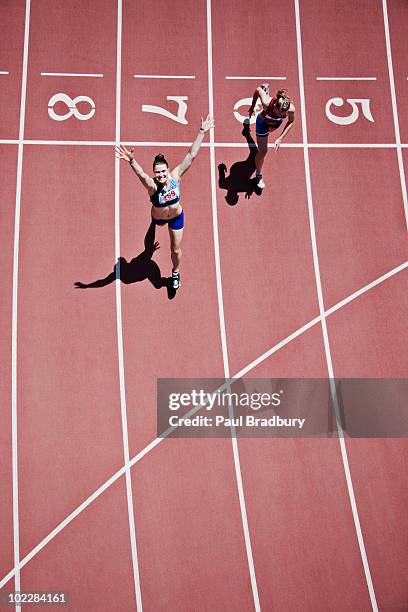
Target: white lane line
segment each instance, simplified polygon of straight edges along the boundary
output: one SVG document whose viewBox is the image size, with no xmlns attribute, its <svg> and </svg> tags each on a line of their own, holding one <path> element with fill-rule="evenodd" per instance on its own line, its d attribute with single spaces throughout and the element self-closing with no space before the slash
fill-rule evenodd
<svg viewBox="0 0 408 612">
<path fill-rule="evenodd" d="M 74 77 L 85 77 L 102 78 L 104 75 L 100 73 L 75 73 L 53 72 L 41 72 L 41 76 L 53 76 Z"/>
<path fill-rule="evenodd" d="M 7 71 L 0 71 L 0 75 L 8 75 L 11 74 Z"/>
<path fill-rule="evenodd" d="M 225 79 L 230 80 L 255 80 L 259 81 L 276 80 L 286 80 L 286 76 L 225 76 Z"/>
<path fill-rule="evenodd" d="M 375 77 L 316 77 L 316 80 L 325 81 L 375 81 L 378 79 Z"/>
<path fill-rule="evenodd" d="M 372 607 L 375 612 L 378 610 L 374 589 L 359 518 L 344 437 L 344 433 L 341 427 L 340 414 L 334 381 L 334 374 L 325 313 L 319 266 L 314 217 L 308 147 L 304 146 L 304 159 L 311 241 L 312 247 L 316 284 L 327 365 L 332 397 L 334 405 L 341 452 L 344 470 L 353 517 L 361 557 Z M 305 98 L 303 74 L 303 62 L 299 4 L 299 0 L 294 0 L 295 4 L 297 46 L 300 90 L 303 142 L 308 143 L 307 132 Z"/>
<path fill-rule="evenodd" d="M 15 577 L 15 591 L 20 591 L 20 552 L 19 529 L 19 492 L 18 469 L 18 431 L 17 408 L 17 355 L 18 347 L 17 343 L 18 323 L 18 295 L 20 224 L 23 156 L 27 81 L 30 17 L 30 0 L 26 0 L 24 41 L 20 111 L 16 187 L 13 268 L 12 317 L 12 357 L 11 370 L 12 399 L 11 403 L 12 419 L 12 479 L 13 501 L 13 534 Z M 15 610 L 20 611 L 22 606 L 16 604 Z"/>
<path fill-rule="evenodd" d="M 142 75 L 136 74 L 135 73 L 134 78 L 139 78 L 158 79 L 196 79 L 195 75 Z"/>
<path fill-rule="evenodd" d="M 20 567 L 22 568 L 84 510 L 125 473 L 126 466 L 123 466 L 93 493 L 79 506 L 71 513 L 34 548 L 21 560 Z M 321 316 L 317 316 L 312 320 L 296 330 L 246 366 L 232 376 L 233 379 L 240 378 L 256 367 L 262 362 L 321 321 Z M 345 298 L 323 313 L 326 318 L 349 303 L 403 270 L 408 268 L 408 261 L 406 261 Z M 129 465 L 131 468 L 150 452 L 177 428 L 173 427 L 166 430 L 161 437 L 155 439 L 130 460 Z M 0 589 L 16 574 L 13 568 L 0 582 Z M 190 416 L 189 412 L 186 416 Z"/>
<path fill-rule="evenodd" d="M 137 611 L 142 612 L 142 601 L 136 535 L 130 463 L 125 381 L 124 366 L 122 311 L 120 272 L 120 265 L 118 263 L 117 276 L 115 284 L 116 296 L 118 359 L 121 417 L 123 442 L 124 460 L 128 515 L 132 561 L 135 594 Z M 116 95 L 116 111 L 115 144 L 120 145 L 121 104 L 122 36 L 122 0 L 118 0 L 117 35 Z M 120 248 L 120 161 L 115 155 L 115 260 L 118 261 L 121 253 Z"/>
<path fill-rule="evenodd" d="M 218 305 L 223 362 L 224 363 L 225 377 L 230 378 L 225 372 L 229 371 L 229 365 L 223 302 L 222 281 L 219 246 L 218 218 L 217 211 L 216 186 L 215 159 L 214 139 L 215 141 L 214 128 L 211 128 L 209 134 L 210 158 L 212 212 L 214 243 L 214 250 L 216 274 Z M 214 118 L 213 76 L 212 53 L 212 29 L 211 0 L 207 0 L 207 51 L 208 73 L 209 109 L 209 114 Z"/>
<path fill-rule="evenodd" d="M 224 377 L 229 380 L 229 365 L 223 301 L 218 224 L 217 209 L 214 134 L 214 127 L 210 131 L 210 159 L 211 181 L 211 191 L 213 222 L 214 252 L 216 273 L 218 304 L 224 371 Z M 247 558 L 248 568 L 250 577 L 255 610 L 261 612 L 253 557 L 243 485 L 237 439 L 233 428 L 231 428 L 231 439 L 236 479 Z M 207 0 L 207 35 L 209 110 L 210 115 L 214 118 L 213 73 L 212 42 L 212 27 L 211 0 Z M 230 403 L 229 414 L 233 410 Z"/>
<path fill-rule="evenodd" d="M 398 113 L 394 77 L 392 55 L 389 29 L 387 5 L 387 0 L 383 0 L 382 4 L 383 8 L 383 12 L 385 36 L 389 76 L 394 125 L 395 135 L 397 145 L 401 145 L 400 135 Z M 407 189 L 405 179 L 405 174 L 401 148 L 397 146 L 397 153 L 403 201 L 407 231 L 408 229 L 408 206 Z"/>
</svg>

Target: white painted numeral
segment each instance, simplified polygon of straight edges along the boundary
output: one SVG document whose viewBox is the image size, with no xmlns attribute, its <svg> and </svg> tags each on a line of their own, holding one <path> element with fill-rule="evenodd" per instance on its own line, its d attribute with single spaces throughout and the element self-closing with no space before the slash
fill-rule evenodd
<svg viewBox="0 0 408 612">
<path fill-rule="evenodd" d="M 357 121 L 359 117 L 359 111 L 358 104 L 360 104 L 364 117 L 371 122 L 374 122 L 370 107 L 370 99 L 347 99 L 347 103 L 351 104 L 352 110 L 350 115 L 342 117 L 333 114 L 330 109 L 331 106 L 342 107 L 345 101 L 341 98 L 332 98 L 327 101 L 325 111 L 329 120 L 339 125 L 349 125 Z"/>
<path fill-rule="evenodd" d="M 142 112 L 147 112 L 152 113 L 159 114 L 172 120 L 184 125 L 189 124 L 185 117 L 187 109 L 187 105 L 185 100 L 188 100 L 188 96 L 166 96 L 167 100 L 171 100 L 178 103 L 178 111 L 176 115 L 167 110 L 163 108 L 158 106 L 148 105 L 142 105 Z"/>
<path fill-rule="evenodd" d="M 95 103 L 90 97 L 81 95 L 76 97 L 73 99 L 65 93 L 55 93 L 50 99 L 48 103 L 48 113 L 51 118 L 56 121 L 64 121 L 73 116 L 82 121 L 89 120 L 95 113 Z M 53 107 L 58 102 L 63 102 L 69 109 L 67 113 L 63 115 L 56 114 Z M 82 101 L 90 104 L 91 110 L 86 114 L 80 113 L 77 108 L 77 104 Z"/>
<path fill-rule="evenodd" d="M 248 120 L 248 114 L 244 115 L 240 114 L 238 111 L 242 106 L 246 106 L 250 107 L 252 103 L 252 98 L 247 98 L 241 99 L 236 102 L 234 106 L 234 116 L 238 122 L 243 123 Z M 255 108 L 255 113 L 250 119 L 251 124 L 255 123 L 257 113 L 262 109 L 262 105 L 258 99 Z"/>
</svg>

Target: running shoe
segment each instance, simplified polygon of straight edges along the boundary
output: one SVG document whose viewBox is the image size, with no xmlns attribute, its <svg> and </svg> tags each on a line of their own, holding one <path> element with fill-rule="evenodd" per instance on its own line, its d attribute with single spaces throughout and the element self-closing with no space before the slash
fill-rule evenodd
<svg viewBox="0 0 408 612">
<path fill-rule="evenodd" d="M 255 178 L 257 178 L 257 187 L 260 189 L 264 189 L 266 185 L 265 184 L 264 179 L 263 181 L 262 175 L 259 175 Z"/>
<path fill-rule="evenodd" d="M 269 94 L 269 84 L 267 83 L 263 83 L 261 86 L 261 87 L 265 92 L 268 96 Z"/>
<path fill-rule="evenodd" d="M 177 272 L 172 271 L 172 285 L 173 289 L 178 289 L 181 287 L 181 283 L 180 274 Z"/>
</svg>

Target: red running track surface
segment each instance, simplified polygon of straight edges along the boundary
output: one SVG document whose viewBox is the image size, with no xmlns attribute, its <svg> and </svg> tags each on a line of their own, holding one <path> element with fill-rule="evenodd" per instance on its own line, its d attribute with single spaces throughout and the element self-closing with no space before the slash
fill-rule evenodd
<svg viewBox="0 0 408 612">
<path fill-rule="evenodd" d="M 2 299 L 0 303 L 1 576 L 1 590 L 68 592 L 71 611 L 248 611 L 408 611 L 407 439 L 344 439 L 354 498 L 350 497 L 339 439 L 239 438 L 235 448 L 228 439 L 156 439 L 156 378 L 221 378 L 241 374 L 256 378 L 328 377 L 405 378 L 407 370 L 407 224 L 405 216 L 408 132 L 407 85 L 408 6 L 401 0 L 362 0 L 358 3 L 297 0 L 284 3 L 262 0 L 253 6 L 240 0 L 149 2 L 18 0 L 0 5 L 1 37 L 0 212 Z M 183 287 L 174 299 L 146 279 L 131 276 L 122 284 L 111 277 L 118 254 L 129 262 L 142 253 L 151 215 L 145 191 L 127 167 L 114 161 L 115 140 L 135 145 L 135 157 L 148 172 L 155 154 L 163 151 L 172 167 L 180 163 L 211 105 L 216 123 L 211 147 L 208 138 L 181 186 L 186 218 L 182 266 Z M 254 125 L 248 133 L 233 113 L 245 114 L 258 79 L 249 77 L 282 77 L 269 83 L 289 90 L 297 110 L 296 124 L 278 154 L 270 151 L 263 166 L 267 189 L 244 198 L 253 156 Z M 149 270 L 167 277 L 171 269 L 166 228 L 156 228 L 159 246 Z M 166 97 L 182 97 L 187 106 L 184 122 L 142 110 L 142 105 L 160 106 L 177 116 L 177 102 Z M 67 120 L 52 119 L 51 97 L 64 92 L 72 111 Z M 330 99 L 358 100 L 359 118 L 345 126 L 332 119 L 349 115 L 351 105 L 327 106 Z M 107 278 L 105 286 L 86 290 L 74 289 L 74 281 L 91 282 Z M 62 99 L 53 105 L 60 117 L 70 110 Z M 319 307 L 326 308 L 326 350 Z M 45 76 L 40 73 L 94 74 L 104 76 Z M 323 303 L 318 305 L 317 252 Z M 317 251 L 313 247 L 310 214 L 312 208 Z M 373 121 L 364 114 L 361 100 L 367 100 Z M 365 549 L 357 538 L 357 513 Z M 132 468 L 123 469 L 128 454 Z"/>
</svg>

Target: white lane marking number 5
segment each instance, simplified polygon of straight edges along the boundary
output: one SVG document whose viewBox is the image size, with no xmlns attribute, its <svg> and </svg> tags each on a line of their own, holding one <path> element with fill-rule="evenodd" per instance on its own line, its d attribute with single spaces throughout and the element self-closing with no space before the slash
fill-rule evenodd
<svg viewBox="0 0 408 612">
<path fill-rule="evenodd" d="M 359 117 L 359 109 L 358 105 L 361 105 L 361 109 L 365 118 L 370 122 L 374 122 L 370 107 L 370 99 L 349 99 L 345 100 L 352 106 L 352 112 L 347 116 L 341 117 L 333 114 L 330 109 L 332 105 L 338 107 L 342 107 L 345 101 L 341 98 L 332 98 L 327 101 L 325 111 L 326 111 L 326 115 L 330 121 L 339 125 L 349 125 L 357 121 Z"/>
<path fill-rule="evenodd" d="M 81 95 L 72 99 L 70 96 L 65 93 L 55 93 L 50 99 L 48 103 L 48 113 L 51 118 L 56 121 L 64 121 L 73 116 L 77 119 L 83 121 L 89 120 L 95 113 L 95 102 L 90 97 Z M 65 104 L 69 110 L 66 114 L 62 115 L 55 113 L 54 106 L 57 102 L 61 102 Z M 91 110 L 85 114 L 79 112 L 77 108 L 78 102 L 86 102 L 91 106 Z"/>
</svg>

